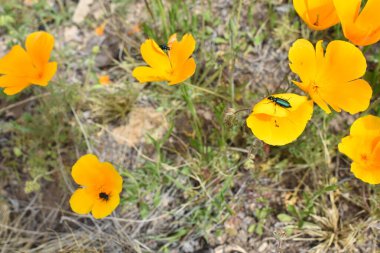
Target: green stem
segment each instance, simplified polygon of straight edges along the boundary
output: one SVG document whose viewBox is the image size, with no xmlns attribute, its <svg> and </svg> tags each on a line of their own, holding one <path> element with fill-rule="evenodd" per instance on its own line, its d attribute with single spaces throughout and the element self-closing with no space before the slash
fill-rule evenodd
<svg viewBox="0 0 380 253">
<path fill-rule="evenodd" d="M 203 146 L 203 140 L 202 136 L 201 123 L 199 118 L 197 114 L 195 106 L 191 97 L 191 94 L 189 94 L 189 86 L 190 88 L 192 87 L 185 83 L 181 85 L 181 89 L 183 98 L 184 98 L 188 108 L 194 120 L 192 123 L 193 123 L 193 128 L 195 132 L 199 145 Z"/>
<path fill-rule="evenodd" d="M 159 12 L 159 14 L 161 18 L 161 22 L 164 29 L 165 37 L 169 37 L 170 36 L 169 25 L 167 17 L 167 13 L 164 7 L 162 0 L 157 0 L 154 2 L 156 2 Z"/>
</svg>

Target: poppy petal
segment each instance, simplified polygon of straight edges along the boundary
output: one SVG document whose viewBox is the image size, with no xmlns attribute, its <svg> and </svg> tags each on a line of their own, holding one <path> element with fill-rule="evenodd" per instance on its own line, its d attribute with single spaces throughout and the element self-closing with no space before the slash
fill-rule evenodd
<svg viewBox="0 0 380 253">
<path fill-rule="evenodd" d="M 316 45 L 315 52 L 316 50 L 316 66 L 320 66 L 324 64 L 324 60 L 325 54 L 324 56 L 323 41 L 321 40 L 319 40 Z"/>
<path fill-rule="evenodd" d="M 380 15 L 379 17 L 380 2 L 377 0 L 368 0 L 365 5 L 364 7 L 355 21 L 358 25 L 367 26 L 368 28 L 368 24 L 371 24 L 370 28 L 379 28 L 380 26 Z"/>
<path fill-rule="evenodd" d="M 263 114 L 271 116 L 281 117 L 285 117 L 288 116 L 289 112 L 290 112 L 289 109 L 281 107 L 274 102 L 268 99 L 263 99 L 255 105 L 252 111 L 252 113 L 257 114 Z"/>
<path fill-rule="evenodd" d="M 169 58 L 157 44 L 154 40 L 150 39 L 148 39 L 142 44 L 140 49 L 141 53 L 142 56 L 145 62 L 152 68 L 164 73 L 171 73 L 172 68 L 170 63 Z"/>
<path fill-rule="evenodd" d="M 359 0 L 333 0 L 335 8 L 337 12 L 337 14 L 342 24 L 343 28 L 343 30 L 345 30 L 344 28 L 353 24 L 360 10 L 361 2 L 363 1 Z"/>
<path fill-rule="evenodd" d="M 38 75 L 37 71 L 34 67 L 32 61 L 30 57 L 22 47 L 16 44 L 10 51 L 10 52 L 0 59 L 0 74 L 8 74 L 13 76 L 22 77 L 34 77 Z"/>
<path fill-rule="evenodd" d="M 351 165 L 351 172 L 359 179 L 367 183 L 372 184 L 379 184 L 380 182 L 380 166 L 366 166 L 361 164 L 354 161 Z"/>
<path fill-rule="evenodd" d="M 136 78 L 140 83 L 156 81 L 164 81 L 168 80 L 168 77 L 166 73 L 160 70 L 145 66 L 141 66 L 135 68 L 132 73 L 132 76 Z"/>
<path fill-rule="evenodd" d="M 6 87 L 3 91 L 5 94 L 11 96 L 9 95 L 14 95 L 20 92 L 26 88 L 31 84 L 28 83 L 25 83 L 21 84 L 17 85 L 19 86 L 14 86 Z"/>
<path fill-rule="evenodd" d="M 114 194 L 116 195 L 112 195 L 107 201 L 101 199 L 97 199 L 92 209 L 92 213 L 95 219 L 101 219 L 111 214 L 116 208 L 119 204 L 120 202 L 120 198 L 118 194 Z"/>
<path fill-rule="evenodd" d="M 96 185 L 102 185 L 103 179 L 101 172 L 101 164 L 96 156 L 91 154 L 87 154 L 79 158 L 79 160 L 73 165 L 71 173 L 73 178 L 76 183 L 83 186 L 90 187 Z"/>
<path fill-rule="evenodd" d="M 2 75 L 4 76 L 0 76 L 0 87 L 4 87 L 22 86 L 26 86 L 23 84 L 28 83 L 28 78 L 22 77 L 17 77 L 9 75 Z"/>
<path fill-rule="evenodd" d="M 334 4 L 338 15 L 340 20 L 341 20 L 344 36 L 351 41 L 357 45 L 364 46 L 376 43 L 380 39 L 379 24 L 379 16 L 376 11 L 379 8 L 378 1 L 368 1 L 359 15 L 362 0 L 334 0 Z"/>
<path fill-rule="evenodd" d="M 195 61 L 192 57 L 185 62 L 181 68 L 177 68 L 175 72 L 172 74 L 174 74 L 169 84 L 170 85 L 174 85 L 182 82 L 186 80 L 192 76 L 195 73 L 196 65 Z"/>
<path fill-rule="evenodd" d="M 310 23 L 309 18 L 307 12 L 308 14 L 308 9 L 305 0 L 293 0 L 293 5 L 295 10 L 302 20 L 308 24 Z"/>
<path fill-rule="evenodd" d="M 355 121 L 352 125 L 350 129 L 350 135 L 355 136 L 359 136 L 367 134 L 372 135 L 376 135 L 380 136 L 380 118 L 372 115 L 366 115 L 368 116 L 361 117 L 356 120 Z"/>
<path fill-rule="evenodd" d="M 319 85 L 324 84 L 329 85 L 333 82 L 347 82 L 361 78 L 365 74 L 367 66 L 365 57 L 359 48 L 354 45 L 350 43 L 345 41 L 336 40 L 329 43 L 326 49 L 325 58 L 325 62 L 324 67 L 320 74 L 318 79 L 316 80 Z"/>
<path fill-rule="evenodd" d="M 177 35 L 176 33 L 174 34 L 169 37 L 167 46 L 170 48 L 171 48 L 174 42 L 177 42 Z"/>
<path fill-rule="evenodd" d="M 335 108 L 339 108 L 350 113 L 351 114 L 355 114 L 366 110 L 369 106 L 372 95 L 372 89 L 370 85 L 363 79 L 359 79 L 354 81 L 342 84 L 338 84 L 334 86 L 321 87 L 319 91 L 323 92 L 323 97 L 326 102 L 330 105 L 337 111 L 340 112 Z"/>
<path fill-rule="evenodd" d="M 351 0 L 349 1 L 337 1 L 337 11 L 339 11 L 340 16 L 345 17 L 347 16 L 350 22 L 343 25 L 343 30 L 346 37 L 354 43 L 358 45 L 364 46 L 374 44 L 380 40 L 380 18 L 378 14 L 378 9 L 380 8 L 379 1 L 375 0 L 368 0 L 359 15 L 361 1 L 359 0 L 355 1 Z M 350 6 L 355 12 L 351 10 L 347 10 Z"/>
<path fill-rule="evenodd" d="M 277 123 L 278 127 L 275 127 L 276 130 L 279 129 L 278 136 L 282 136 L 282 141 L 279 145 L 284 145 L 294 141 L 302 134 L 305 129 L 308 122 L 311 118 L 313 113 L 313 101 L 309 100 L 310 101 L 305 101 L 302 105 L 298 107 L 298 109 L 290 113 L 288 117 L 280 118 L 277 119 Z"/>
<path fill-rule="evenodd" d="M 27 53 L 29 54 L 35 66 L 40 70 L 44 69 L 44 67 L 48 62 L 50 58 L 51 52 L 53 50 L 54 44 L 54 37 L 50 34 L 46 32 L 40 31 L 31 34 L 27 37 L 25 46 L 26 46 Z"/>
<path fill-rule="evenodd" d="M 380 133 L 375 139 L 377 140 L 374 140 L 373 146 L 373 150 L 372 159 L 373 161 L 377 161 L 377 162 L 380 168 Z"/>
<path fill-rule="evenodd" d="M 104 181 L 105 183 L 104 188 L 107 192 L 111 191 L 115 194 L 119 194 L 122 190 L 123 179 L 111 163 L 106 162 L 102 162 L 100 172 L 103 177 L 104 177 Z"/>
<path fill-rule="evenodd" d="M 360 136 L 354 136 L 350 135 L 350 136 L 343 137 L 340 143 L 338 145 L 338 151 L 344 154 L 351 159 L 355 161 L 360 161 L 362 160 L 362 156 L 366 156 L 370 158 L 372 152 L 372 148 L 370 145 L 366 145 L 371 142 L 372 138 L 371 136 L 363 135 L 359 137 Z M 360 147 L 360 150 L 358 150 L 358 147 Z"/>
<path fill-rule="evenodd" d="M 43 73 L 42 77 L 35 79 L 31 79 L 30 83 L 37 85 L 43 86 L 47 86 L 49 82 L 54 76 L 56 74 L 57 68 L 57 63 L 55 62 L 48 62 L 44 67 Z"/>
<path fill-rule="evenodd" d="M 338 23 L 339 19 L 336 13 L 334 5 L 332 0 L 294 0 L 293 3 L 295 9 L 298 14 L 311 29 L 316 30 L 323 30 L 328 28 Z"/>
<path fill-rule="evenodd" d="M 173 71 L 176 72 L 181 71 L 184 65 L 188 60 L 191 56 L 195 49 L 196 42 L 195 40 L 191 34 L 185 34 L 182 39 L 181 41 L 173 42 L 169 54 L 170 61 L 172 65 Z"/>
<path fill-rule="evenodd" d="M 307 97 L 304 97 L 304 103 L 300 105 L 292 111 L 285 117 L 278 117 L 262 113 L 258 114 L 253 112 L 247 119 L 247 125 L 251 130 L 256 137 L 261 140 L 268 144 L 273 145 L 285 145 L 297 139 L 301 135 L 305 128 L 312 115 L 313 109 L 313 101 L 307 101 Z"/>
<path fill-rule="evenodd" d="M 292 71 L 297 74 L 306 86 L 310 81 L 315 79 L 316 73 L 316 53 L 313 45 L 308 40 L 302 39 L 297 39 L 292 46 L 289 51 L 289 55 L 288 56 L 290 63 L 289 65 Z"/>
<path fill-rule="evenodd" d="M 8 75 L 2 75 L 4 76 L 0 76 L 0 87 L 6 88 L 4 89 L 4 93 L 8 95 L 12 95 L 16 94 L 20 92 L 24 89 L 28 87 L 30 84 L 27 78 L 21 77 L 16 77 Z"/>
<path fill-rule="evenodd" d="M 95 201 L 95 196 L 85 189 L 77 189 L 73 194 L 70 199 L 70 206 L 72 210 L 76 213 L 81 214 L 87 214 L 90 212 L 94 205 Z"/>
</svg>

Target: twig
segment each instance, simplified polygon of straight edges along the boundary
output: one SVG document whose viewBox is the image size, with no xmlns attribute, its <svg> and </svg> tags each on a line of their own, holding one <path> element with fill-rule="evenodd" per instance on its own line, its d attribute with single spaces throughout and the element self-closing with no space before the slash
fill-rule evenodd
<svg viewBox="0 0 380 253">
<path fill-rule="evenodd" d="M 80 127 L 82 133 L 85 139 L 86 144 L 89 152 L 92 153 L 93 151 L 92 147 L 91 146 L 86 132 L 77 114 L 72 106 L 70 106 L 71 109 L 77 122 Z"/>
<path fill-rule="evenodd" d="M 15 107 L 16 107 L 29 102 L 46 96 L 51 95 L 51 94 L 52 93 L 48 92 L 43 94 L 33 96 L 23 100 L 10 105 L 6 107 L 0 109 L 0 114 Z"/>
</svg>

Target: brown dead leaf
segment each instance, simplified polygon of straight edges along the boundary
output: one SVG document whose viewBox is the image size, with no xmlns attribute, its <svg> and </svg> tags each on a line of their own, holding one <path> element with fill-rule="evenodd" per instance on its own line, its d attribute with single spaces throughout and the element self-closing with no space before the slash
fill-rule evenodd
<svg viewBox="0 0 380 253">
<path fill-rule="evenodd" d="M 128 33 L 126 34 L 131 35 L 141 32 L 140 26 L 137 24 L 133 26 L 132 27 L 129 31 L 128 29 Z"/>
<path fill-rule="evenodd" d="M 90 5 L 95 1 L 93 0 L 80 0 L 77 6 L 73 16 L 72 18 L 73 22 L 78 23 L 79 23 L 83 22 L 86 17 L 90 12 Z"/>
<path fill-rule="evenodd" d="M 295 205 L 298 200 L 298 197 L 291 192 L 287 192 L 284 197 L 284 202 L 286 206 L 293 205 Z"/>
<path fill-rule="evenodd" d="M 1 200 L 0 198 L 0 224 L 7 225 L 9 224 L 10 218 L 10 208 L 8 203 L 4 200 Z"/>
<path fill-rule="evenodd" d="M 130 147 L 134 146 L 145 141 L 144 137 L 148 134 L 154 138 L 157 139 L 161 138 L 164 135 L 168 128 L 168 124 L 165 117 L 163 113 L 157 112 L 154 108 L 148 107 L 137 107 L 132 110 L 129 115 L 129 121 L 126 125 L 115 128 L 112 132 L 114 139 L 120 144 L 126 144 Z"/>
<path fill-rule="evenodd" d="M 232 217 L 225 221 L 224 226 L 226 233 L 231 236 L 236 236 L 240 227 L 241 222 L 242 222 L 240 218 L 236 216 L 232 216 Z"/>
<path fill-rule="evenodd" d="M 64 29 L 64 41 L 67 42 L 75 41 L 77 42 L 81 41 L 82 37 L 81 39 L 79 28 L 78 30 L 77 26 L 76 26 L 72 25 L 74 26 L 66 27 Z"/>
</svg>

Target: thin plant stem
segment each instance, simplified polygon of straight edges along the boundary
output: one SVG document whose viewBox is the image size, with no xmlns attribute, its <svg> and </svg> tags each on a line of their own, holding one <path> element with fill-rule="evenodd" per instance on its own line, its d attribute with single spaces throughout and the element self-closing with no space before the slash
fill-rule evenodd
<svg viewBox="0 0 380 253">
<path fill-rule="evenodd" d="M 190 84 L 186 84 L 192 88 L 198 89 L 199 90 L 210 94 L 223 99 L 227 101 L 230 101 L 230 98 L 227 97 L 217 93 L 213 91 L 206 88 L 205 88 L 198 86 Z"/>
<path fill-rule="evenodd" d="M 193 126 L 195 133 L 197 139 L 199 144 L 203 146 L 203 142 L 201 126 L 200 120 L 197 114 L 195 106 L 191 97 L 191 95 L 189 92 L 189 87 L 192 87 L 186 83 L 185 83 L 181 85 L 181 89 L 182 95 L 193 118 Z"/>
</svg>

